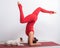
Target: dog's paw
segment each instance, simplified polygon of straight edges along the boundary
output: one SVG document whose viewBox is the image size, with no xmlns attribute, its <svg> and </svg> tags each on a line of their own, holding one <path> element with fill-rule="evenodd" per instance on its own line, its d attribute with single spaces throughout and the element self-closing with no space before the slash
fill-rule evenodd
<svg viewBox="0 0 60 48">
<path fill-rule="evenodd" d="M 24 46 L 24 44 L 18 44 L 18 46 Z"/>
</svg>

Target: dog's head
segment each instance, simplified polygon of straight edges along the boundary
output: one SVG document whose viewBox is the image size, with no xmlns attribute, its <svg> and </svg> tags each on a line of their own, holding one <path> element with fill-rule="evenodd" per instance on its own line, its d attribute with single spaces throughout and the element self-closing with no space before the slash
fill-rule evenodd
<svg viewBox="0 0 60 48">
<path fill-rule="evenodd" d="M 21 37 L 16 40 L 18 42 L 23 42 L 23 38 Z"/>
</svg>

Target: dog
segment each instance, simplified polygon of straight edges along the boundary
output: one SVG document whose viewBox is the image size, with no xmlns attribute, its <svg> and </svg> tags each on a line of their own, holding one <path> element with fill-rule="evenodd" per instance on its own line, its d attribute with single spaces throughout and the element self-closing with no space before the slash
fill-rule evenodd
<svg viewBox="0 0 60 48">
<path fill-rule="evenodd" d="M 21 38 L 19 38 L 15 40 L 10 40 L 6 42 L 5 41 L 5 45 L 10 45 L 8 46 L 14 45 L 21 46 L 25 46 L 21 43 L 23 43 L 23 39 Z"/>
</svg>

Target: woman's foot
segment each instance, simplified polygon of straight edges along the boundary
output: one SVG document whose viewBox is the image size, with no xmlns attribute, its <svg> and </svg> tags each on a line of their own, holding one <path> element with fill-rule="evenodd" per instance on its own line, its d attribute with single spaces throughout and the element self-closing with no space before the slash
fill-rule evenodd
<svg viewBox="0 0 60 48">
<path fill-rule="evenodd" d="M 17 3 L 18 4 L 20 4 L 19 0 Z"/>
<path fill-rule="evenodd" d="M 20 2 L 18 1 L 17 3 L 20 9 L 21 7 L 22 9 L 22 6 Z"/>
</svg>

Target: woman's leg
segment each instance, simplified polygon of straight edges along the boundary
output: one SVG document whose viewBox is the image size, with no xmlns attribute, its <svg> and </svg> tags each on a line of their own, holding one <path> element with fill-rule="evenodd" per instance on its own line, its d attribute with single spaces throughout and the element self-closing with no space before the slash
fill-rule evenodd
<svg viewBox="0 0 60 48">
<path fill-rule="evenodd" d="M 24 17 L 23 8 L 22 10 L 22 6 L 18 1 L 18 6 L 20 14 L 20 23 L 24 23 L 28 22 L 32 20 L 32 16 L 28 15 L 29 16 Z"/>
<path fill-rule="evenodd" d="M 34 15 L 35 13 L 36 17 L 39 13 L 39 12 L 48 13 L 53 14 L 57 12 L 47 10 L 40 7 L 36 8 L 33 12 Z"/>
</svg>

